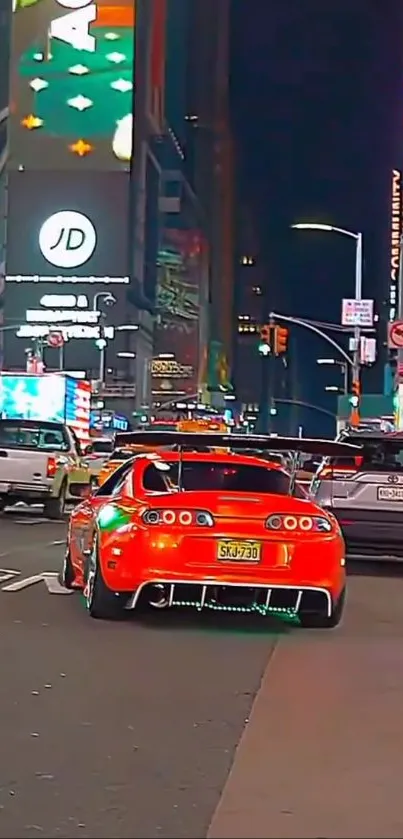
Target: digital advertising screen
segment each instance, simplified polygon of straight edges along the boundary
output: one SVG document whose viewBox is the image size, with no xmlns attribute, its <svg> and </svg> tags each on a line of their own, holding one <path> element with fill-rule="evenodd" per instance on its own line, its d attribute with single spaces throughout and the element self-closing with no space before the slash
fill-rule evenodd
<svg viewBox="0 0 403 839">
<path fill-rule="evenodd" d="M 46 376 L 2 375 L 0 379 L 0 419 L 30 419 L 39 421 L 64 422 L 65 418 L 65 378 L 58 376 Z"/>
<path fill-rule="evenodd" d="M 114 328 L 124 325 L 128 319 L 129 256 L 128 251 L 128 197 L 129 176 L 123 172 L 85 173 L 81 175 L 65 172 L 10 172 L 8 195 L 8 218 L 4 320 L 7 329 L 4 333 L 4 362 L 7 370 L 25 369 L 26 351 L 35 339 L 44 339 L 46 369 L 60 369 L 60 352 L 46 346 L 50 331 L 61 332 L 63 337 L 63 370 L 93 370 L 95 379 L 100 360 L 96 342 L 101 336 L 101 324 L 107 331 L 107 361 L 114 367 L 117 361 L 117 353 L 126 349 L 125 335 Z"/>
<path fill-rule="evenodd" d="M 0 419 L 27 419 L 41 421 L 66 423 L 69 427 L 73 429 L 81 442 L 87 443 L 89 439 L 91 390 L 89 382 L 82 381 L 68 377 L 56 375 L 33 376 L 15 375 L 2 375 L 0 379 Z"/>
<path fill-rule="evenodd" d="M 76 434 L 82 444 L 88 443 L 90 438 L 90 417 L 91 387 L 89 382 L 67 377 L 65 380 L 65 422 Z"/>
<path fill-rule="evenodd" d="M 13 7 L 11 67 L 11 87 L 12 117 L 10 121 L 10 163 L 12 168 L 68 170 L 112 170 L 129 168 L 132 151 L 133 113 L 133 84 L 135 65 L 135 0 L 14 0 Z"/>
<path fill-rule="evenodd" d="M 152 393 L 163 401 L 171 396 L 192 395 L 197 394 L 200 363 L 200 325 L 202 285 L 204 281 L 203 269 L 204 261 L 203 256 L 204 242 L 198 230 L 185 230 L 165 228 L 163 232 L 163 243 L 158 256 L 158 271 L 157 298 L 160 321 L 156 329 L 155 340 L 155 357 L 152 363 Z"/>
</svg>

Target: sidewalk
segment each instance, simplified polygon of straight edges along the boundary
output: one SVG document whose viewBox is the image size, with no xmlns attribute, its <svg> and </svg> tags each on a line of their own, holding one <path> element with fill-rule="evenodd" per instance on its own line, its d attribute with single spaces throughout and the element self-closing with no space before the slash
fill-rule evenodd
<svg viewBox="0 0 403 839">
<path fill-rule="evenodd" d="M 397 626 L 392 623 L 377 635 L 372 631 L 352 634 L 344 629 L 330 633 L 298 633 L 284 638 L 277 648 L 266 671 L 225 788 L 208 833 L 208 839 L 314 839 L 318 837 L 329 839 L 401 839 L 403 835 L 403 645 L 402 622 Z M 403 582 L 396 580 L 399 591 L 403 595 Z"/>
</svg>

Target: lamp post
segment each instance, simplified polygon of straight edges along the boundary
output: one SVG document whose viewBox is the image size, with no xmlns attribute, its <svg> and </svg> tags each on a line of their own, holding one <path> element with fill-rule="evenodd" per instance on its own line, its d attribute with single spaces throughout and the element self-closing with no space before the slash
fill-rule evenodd
<svg viewBox="0 0 403 839">
<path fill-rule="evenodd" d="M 363 271 L 362 250 L 363 244 L 362 237 L 362 233 L 358 233 L 342 228 L 331 225 L 316 223 L 299 223 L 292 225 L 292 229 L 309 230 L 316 230 L 337 233 L 352 238 L 356 241 L 355 280 L 355 300 L 359 302 L 362 298 L 362 287 Z M 360 405 L 361 387 L 360 368 L 361 364 L 360 353 L 360 328 L 357 324 L 354 329 L 354 347 L 352 363 L 352 387 L 353 399 L 350 419 L 351 425 L 355 426 L 359 425 L 360 419 Z"/>
<path fill-rule="evenodd" d="M 96 343 L 100 353 L 99 360 L 99 380 L 102 386 L 104 384 L 106 363 L 106 353 L 107 341 L 104 332 L 104 324 L 105 314 L 101 312 L 100 336 Z M 113 306 L 117 302 L 115 297 L 109 292 L 97 292 L 93 298 L 93 312 L 98 311 L 98 301 L 103 300 L 106 306 Z"/>
</svg>

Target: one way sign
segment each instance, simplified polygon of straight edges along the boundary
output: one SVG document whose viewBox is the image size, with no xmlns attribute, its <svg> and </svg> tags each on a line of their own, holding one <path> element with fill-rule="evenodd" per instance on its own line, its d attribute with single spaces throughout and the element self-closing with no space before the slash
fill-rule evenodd
<svg viewBox="0 0 403 839">
<path fill-rule="evenodd" d="M 403 348 L 403 321 L 395 321 L 388 324 L 388 349 L 398 349 Z"/>
</svg>

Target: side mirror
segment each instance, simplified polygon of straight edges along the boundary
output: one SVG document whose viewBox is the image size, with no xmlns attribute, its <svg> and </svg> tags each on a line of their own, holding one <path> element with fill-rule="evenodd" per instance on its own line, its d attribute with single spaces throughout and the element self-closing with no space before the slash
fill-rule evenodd
<svg viewBox="0 0 403 839">
<path fill-rule="evenodd" d="M 75 483 L 71 483 L 69 486 L 69 494 L 74 498 L 83 500 L 90 497 L 92 493 L 92 489 L 90 484 Z"/>
<path fill-rule="evenodd" d="M 88 445 L 84 447 L 83 452 L 84 456 L 93 453 L 93 448 L 92 444 L 88 444 Z"/>
</svg>

